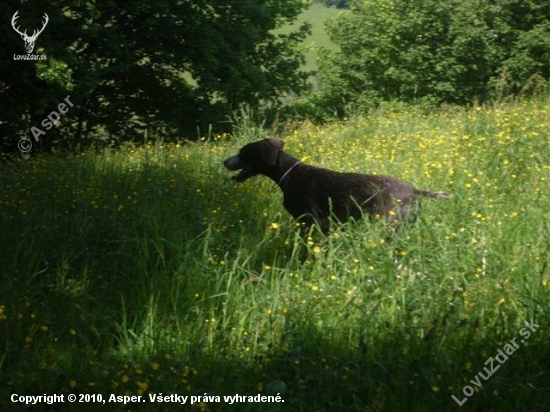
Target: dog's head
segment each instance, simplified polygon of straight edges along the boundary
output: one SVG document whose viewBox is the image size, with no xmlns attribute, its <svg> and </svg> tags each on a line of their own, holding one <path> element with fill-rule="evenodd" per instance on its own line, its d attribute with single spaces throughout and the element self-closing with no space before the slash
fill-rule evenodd
<svg viewBox="0 0 550 412">
<path fill-rule="evenodd" d="M 251 143 L 246 145 L 241 148 L 238 155 L 229 158 L 224 161 L 224 165 L 228 170 L 233 171 L 240 170 L 240 172 L 231 178 L 238 182 L 243 182 L 252 177 L 259 174 L 267 174 L 277 162 L 279 153 L 283 150 L 284 143 L 281 139 L 269 138 L 263 140 Z"/>
</svg>

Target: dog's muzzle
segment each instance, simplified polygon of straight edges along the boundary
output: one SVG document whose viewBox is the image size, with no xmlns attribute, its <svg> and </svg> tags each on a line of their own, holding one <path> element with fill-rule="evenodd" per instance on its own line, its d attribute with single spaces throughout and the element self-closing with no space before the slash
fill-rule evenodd
<svg viewBox="0 0 550 412">
<path fill-rule="evenodd" d="M 230 178 L 238 182 L 243 182 L 249 178 L 258 174 L 250 166 L 242 162 L 238 155 L 230 158 L 224 161 L 224 165 L 228 170 L 233 171 L 240 170 L 239 173 Z"/>
</svg>

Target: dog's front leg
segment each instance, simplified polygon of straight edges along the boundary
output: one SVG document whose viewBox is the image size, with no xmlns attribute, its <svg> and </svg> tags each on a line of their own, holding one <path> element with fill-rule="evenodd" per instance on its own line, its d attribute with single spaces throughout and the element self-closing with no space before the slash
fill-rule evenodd
<svg viewBox="0 0 550 412">
<path fill-rule="evenodd" d="M 310 206 L 309 209 L 314 221 L 320 228 L 323 233 L 326 234 L 328 233 L 330 224 L 329 219 L 318 204 L 314 202 L 310 202 Z"/>
</svg>

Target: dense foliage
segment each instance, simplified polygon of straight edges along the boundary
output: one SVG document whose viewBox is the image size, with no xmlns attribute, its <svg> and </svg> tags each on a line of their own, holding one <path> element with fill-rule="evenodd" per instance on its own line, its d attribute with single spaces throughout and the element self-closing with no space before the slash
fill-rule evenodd
<svg viewBox="0 0 550 412">
<path fill-rule="evenodd" d="M 467 104 L 473 101 L 481 102 L 514 94 L 537 92 L 548 86 L 550 75 L 550 2 L 515 0 L 482 1 L 474 0 L 428 0 L 411 2 L 406 0 L 353 1 L 351 11 L 339 15 L 328 23 L 327 28 L 333 41 L 341 47 L 337 52 L 324 51 L 320 60 L 323 84 L 320 95 L 316 96 L 317 109 L 342 111 L 348 103 L 369 107 L 383 101 L 396 99 L 409 102 L 436 104 Z"/>
<path fill-rule="evenodd" d="M 318 40 L 307 38 L 310 26 L 302 12 L 309 2 L 304 0 L 252 1 L 225 2 L 221 0 L 161 0 L 153 2 L 133 0 L 121 6 L 107 0 L 33 1 L 9 0 L 0 13 L 6 24 L 19 12 L 17 24 L 30 33 L 41 26 L 46 12 L 49 17 L 48 25 L 37 39 L 34 54 L 47 56 L 46 60 L 31 61 L 15 59 L 16 55 L 26 55 L 20 35 L 10 28 L 0 40 L 0 93 L 4 109 L 0 117 L 0 151 L 17 149 L 17 142 L 24 138 L 33 144 L 38 131 L 41 145 L 60 141 L 66 146 L 85 146 L 93 141 L 120 142 L 125 140 L 142 141 L 152 137 L 191 139 L 229 129 L 234 111 L 247 106 L 252 114 L 263 108 L 278 116 L 280 107 L 298 97 L 291 107 L 293 113 L 320 120 L 343 115 L 354 109 L 364 111 L 390 100 L 434 107 L 442 104 L 465 105 L 503 99 L 509 96 L 537 94 L 548 90 L 550 75 L 550 3 L 531 0 L 427 0 L 411 2 L 403 0 L 316 1 L 332 7 L 349 8 L 328 21 L 326 29 L 336 47 L 321 48 L 318 57 L 319 74 L 316 80 L 302 66 L 305 60 L 302 51 Z M 54 127 L 45 131 L 41 123 L 69 95 L 73 105 Z M 315 91 L 306 93 L 308 80 Z"/>
<path fill-rule="evenodd" d="M 101 135 L 113 138 L 141 138 L 148 133 L 195 137 L 206 132 L 209 125 L 222 126 L 230 113 L 242 104 L 256 105 L 260 102 L 276 102 L 280 95 L 304 90 L 307 74 L 297 71 L 304 59 L 297 49 L 308 32 L 308 25 L 303 25 L 286 34 L 274 33 L 274 29 L 291 22 L 304 8 L 303 2 L 294 0 L 246 0 L 235 2 L 219 0 L 188 1 L 184 0 L 131 1 L 120 4 L 105 0 L 36 1 L 32 3 L 10 0 L 1 9 L 0 16 L 5 25 L 5 35 L 0 38 L 0 94 L 4 109 L 0 118 L 1 144 L 12 145 L 24 135 L 34 140 L 28 131 L 33 127 L 40 127 L 40 123 L 69 94 L 74 105 L 62 118 L 60 127 L 51 129 L 42 141 L 51 143 L 56 136 L 79 143 Z M 26 54 L 22 37 L 8 26 L 16 10 L 20 12 L 17 25 L 30 34 L 41 26 L 45 12 L 50 17 L 47 26 L 37 39 L 34 54 L 47 56 L 47 61 L 14 60 L 14 55 Z"/>
</svg>

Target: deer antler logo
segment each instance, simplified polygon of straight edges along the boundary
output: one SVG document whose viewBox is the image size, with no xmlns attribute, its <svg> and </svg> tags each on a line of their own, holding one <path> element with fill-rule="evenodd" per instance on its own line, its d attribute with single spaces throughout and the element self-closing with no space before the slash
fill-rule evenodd
<svg viewBox="0 0 550 412">
<path fill-rule="evenodd" d="M 46 26 L 49 20 L 48 14 L 44 13 L 45 20 L 41 29 L 39 30 L 34 30 L 32 36 L 28 36 L 26 32 L 22 33 L 16 25 L 16 20 L 19 16 L 18 15 L 18 11 L 16 11 L 11 21 L 13 29 L 19 34 L 20 34 L 22 38 L 25 42 L 25 46 L 28 54 L 32 53 L 34 48 L 36 39 L 42 32 Z"/>
</svg>

